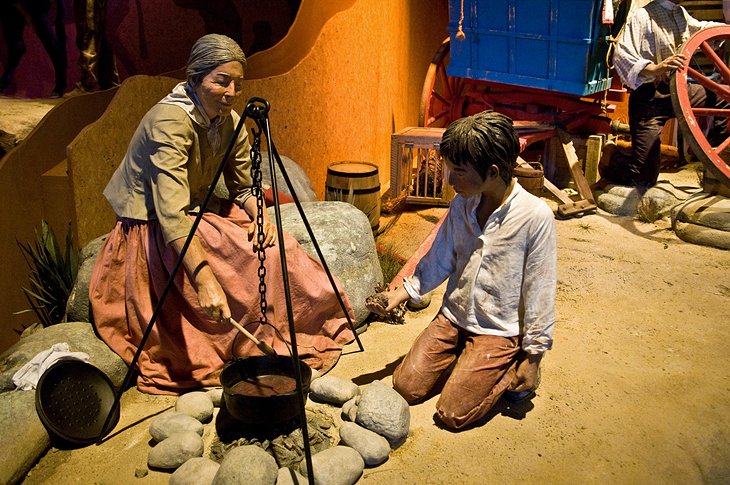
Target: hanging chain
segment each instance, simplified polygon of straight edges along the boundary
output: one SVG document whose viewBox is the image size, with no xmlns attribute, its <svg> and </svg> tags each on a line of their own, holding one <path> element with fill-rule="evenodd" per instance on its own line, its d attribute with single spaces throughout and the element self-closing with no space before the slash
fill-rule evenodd
<svg viewBox="0 0 730 485">
<path fill-rule="evenodd" d="M 252 163 L 252 173 L 253 181 L 252 192 L 256 200 L 257 213 L 255 222 L 257 231 L 257 236 L 256 241 L 257 247 L 256 251 L 259 262 L 258 274 L 259 280 L 260 307 L 261 313 L 261 324 L 268 325 L 267 316 L 266 284 L 265 281 L 266 272 L 265 261 L 265 251 L 264 244 L 265 240 L 264 223 L 264 198 L 262 186 L 261 153 L 260 149 L 261 141 L 261 131 L 253 129 L 253 142 L 250 152 Z"/>
</svg>

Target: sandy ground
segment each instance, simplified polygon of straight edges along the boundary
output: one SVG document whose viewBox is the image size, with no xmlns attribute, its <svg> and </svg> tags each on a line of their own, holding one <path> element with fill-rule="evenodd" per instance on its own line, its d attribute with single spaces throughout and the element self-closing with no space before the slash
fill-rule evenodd
<svg viewBox="0 0 730 485">
<path fill-rule="evenodd" d="M 382 466 L 366 470 L 359 483 L 376 484 L 591 483 L 730 483 L 730 354 L 725 350 L 730 337 L 730 252 L 684 243 L 675 236 L 667 219 L 652 224 L 601 213 L 558 222 L 559 268 L 555 345 L 543 361 L 542 382 L 533 401 L 512 407 L 501 401 L 482 425 L 457 434 L 437 427 L 433 420 L 436 398 L 412 407 L 410 437 Z M 132 390 L 124 394 L 120 426 L 102 445 L 73 450 L 52 449 L 28 475 L 26 484 L 128 484 L 159 484 L 167 482 L 170 474 L 151 470 L 144 478 L 135 478 L 135 470 L 146 470 L 149 419 L 173 404 L 175 399 L 146 396 Z M 407 314 L 405 326 L 374 322 L 361 337 L 365 352 L 350 344 L 332 373 L 364 385 L 378 378 L 390 384 L 392 372 L 419 331 L 426 326 L 438 310 L 443 290 L 437 290 L 428 309 Z M 389 244 L 401 241 L 400 253 L 416 250 L 413 241 L 426 236 L 442 209 L 431 209 L 405 213 L 382 239 Z M 681 183 L 697 182 L 691 170 L 671 177 L 684 177 Z M 209 444 L 213 433 L 209 425 L 205 437 Z"/>
</svg>

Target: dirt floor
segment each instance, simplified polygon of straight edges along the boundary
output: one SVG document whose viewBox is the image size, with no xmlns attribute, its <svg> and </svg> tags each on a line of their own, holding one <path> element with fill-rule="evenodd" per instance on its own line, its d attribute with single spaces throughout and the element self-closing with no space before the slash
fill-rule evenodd
<svg viewBox="0 0 730 485">
<path fill-rule="evenodd" d="M 541 385 L 534 400 L 514 407 L 500 402 L 484 424 L 456 434 L 435 426 L 433 416 L 437 397 L 411 408 L 411 430 L 407 441 L 381 466 L 365 470 L 361 484 L 602 483 L 730 483 L 730 353 L 726 348 L 730 336 L 730 252 L 684 243 L 675 236 L 667 219 L 649 223 L 600 213 L 558 223 L 559 272 L 554 347 L 543 360 Z M 174 398 L 146 396 L 132 389 L 123 395 L 120 425 L 102 444 L 74 450 L 51 449 L 29 473 L 24 484 L 167 484 L 170 474 L 146 469 L 149 446 L 149 420 L 174 404 Z M 440 307 L 441 291 L 437 290 L 428 309 L 406 315 L 406 324 L 398 326 L 375 322 L 360 336 L 365 352 L 350 344 L 332 373 L 364 385 L 378 378 L 390 384 L 392 372 L 419 331 L 425 327 Z M 444 209 L 427 209 L 404 212 L 377 241 L 408 258 L 430 231 Z M 662 174 L 679 185 L 699 184 L 692 168 L 673 174 Z M 212 439 L 212 426 L 206 426 L 206 454 Z M 395 219 L 392 215 L 382 217 L 381 228 Z"/>
</svg>

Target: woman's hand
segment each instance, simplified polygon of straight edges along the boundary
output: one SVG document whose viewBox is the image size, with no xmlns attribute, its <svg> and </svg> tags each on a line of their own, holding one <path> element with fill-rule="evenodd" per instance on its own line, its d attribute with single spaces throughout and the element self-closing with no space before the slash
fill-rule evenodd
<svg viewBox="0 0 730 485">
<path fill-rule="evenodd" d="M 264 238 L 263 247 L 264 249 L 271 246 L 275 243 L 277 234 L 275 225 L 271 223 L 269 217 L 265 215 L 263 223 L 263 230 Z M 254 250 L 258 250 L 258 225 L 255 220 L 254 220 L 249 227 L 248 232 L 249 241 L 253 241 Z"/>
<path fill-rule="evenodd" d="M 212 271 L 205 272 L 203 268 L 198 273 L 196 282 L 199 306 L 213 319 L 220 322 L 226 321 L 231 315 L 226 296 L 216 277 L 213 275 Z"/>
<path fill-rule="evenodd" d="M 538 384 L 539 367 L 542 356 L 542 354 L 527 354 L 527 357 L 518 362 L 516 370 L 516 374 L 508 390 L 518 392 L 535 389 Z"/>
<path fill-rule="evenodd" d="M 183 259 L 183 263 L 188 276 L 196 290 L 200 307 L 213 319 L 219 321 L 224 321 L 231 316 L 225 293 L 206 260 L 206 253 L 201 242 L 197 236 L 193 237 Z M 186 239 L 180 238 L 170 242 L 179 255 Z"/>
</svg>

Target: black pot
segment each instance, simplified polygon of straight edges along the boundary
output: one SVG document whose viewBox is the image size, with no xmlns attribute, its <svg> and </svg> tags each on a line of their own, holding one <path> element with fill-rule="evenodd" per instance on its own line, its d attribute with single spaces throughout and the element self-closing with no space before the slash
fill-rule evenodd
<svg viewBox="0 0 730 485">
<path fill-rule="evenodd" d="M 277 424 L 291 419 L 299 414 L 299 402 L 296 387 L 296 376 L 292 358 L 285 356 L 270 356 L 255 356 L 236 360 L 226 365 L 221 374 L 220 378 L 223 391 L 223 398 L 228 412 L 237 419 L 247 424 L 258 425 Z M 277 377 L 288 378 L 294 381 L 294 389 L 290 392 L 277 392 L 270 395 L 264 395 L 242 392 L 240 387 L 242 383 L 257 382 L 264 379 Z M 311 370 L 304 362 L 299 361 L 302 383 L 302 390 L 305 397 L 309 391 L 309 386 L 311 379 Z"/>
</svg>

